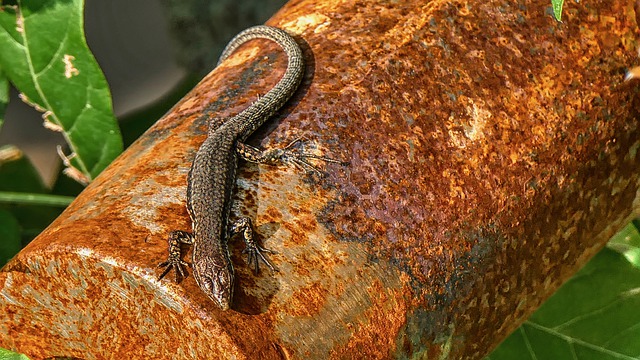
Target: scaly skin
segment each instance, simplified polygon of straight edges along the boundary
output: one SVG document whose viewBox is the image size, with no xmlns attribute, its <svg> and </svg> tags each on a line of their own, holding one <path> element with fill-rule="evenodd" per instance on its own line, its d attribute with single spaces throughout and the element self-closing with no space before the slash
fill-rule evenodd
<svg viewBox="0 0 640 360">
<path fill-rule="evenodd" d="M 185 272 L 183 268 L 187 264 L 181 260 L 180 243 L 193 244 L 193 255 L 192 260 L 194 277 L 198 285 L 221 309 L 226 310 L 231 306 L 234 280 L 234 270 L 229 256 L 228 243 L 230 236 L 236 233 L 243 233 L 250 262 L 255 262 L 256 270 L 260 259 L 273 268 L 262 253 L 268 251 L 258 246 L 252 238 L 251 223 L 246 217 L 229 226 L 229 217 L 239 155 L 252 161 L 265 162 L 273 162 L 292 156 L 283 152 L 259 152 L 241 143 L 288 101 L 299 85 L 304 73 L 304 63 L 301 49 L 292 37 L 282 30 L 266 26 L 256 26 L 243 31 L 232 40 L 223 52 L 218 65 L 241 45 L 250 40 L 260 38 L 272 40 L 282 47 L 288 58 L 288 66 L 281 80 L 267 93 L 239 114 L 223 122 L 217 127 L 210 127 L 207 138 L 198 150 L 188 175 L 187 206 L 192 222 L 193 232 L 173 231 L 169 237 L 169 259 L 159 265 L 166 268 L 160 279 L 172 269 L 184 277 Z M 311 166 L 300 158 L 306 157 L 318 158 L 310 155 L 296 155 L 293 161 Z M 327 161 L 337 162 L 330 159 L 320 158 Z"/>
</svg>

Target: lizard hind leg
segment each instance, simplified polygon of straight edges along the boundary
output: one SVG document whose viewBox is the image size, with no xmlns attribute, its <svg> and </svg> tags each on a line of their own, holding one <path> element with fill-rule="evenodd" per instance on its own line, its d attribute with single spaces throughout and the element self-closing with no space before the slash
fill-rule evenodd
<svg viewBox="0 0 640 360">
<path fill-rule="evenodd" d="M 180 278 L 186 278 L 186 271 L 184 268 L 189 266 L 189 264 L 182 260 L 182 252 L 180 246 L 182 244 L 192 245 L 194 242 L 194 238 L 192 234 L 185 231 L 176 230 L 169 233 L 168 240 L 169 245 L 168 250 L 169 254 L 167 260 L 159 264 L 158 267 L 167 267 L 157 279 L 160 280 L 173 269 L 175 270 L 175 281 L 179 282 Z"/>
<path fill-rule="evenodd" d="M 236 234 L 241 233 L 246 246 L 242 253 L 247 254 L 249 266 L 254 267 L 254 272 L 259 273 L 259 267 L 260 261 L 264 263 L 273 271 L 278 271 L 265 256 L 264 253 L 269 253 L 273 254 L 276 252 L 262 247 L 257 244 L 253 237 L 253 230 L 251 220 L 245 216 L 232 223 L 230 227 L 230 235 L 232 236 Z"/>
</svg>

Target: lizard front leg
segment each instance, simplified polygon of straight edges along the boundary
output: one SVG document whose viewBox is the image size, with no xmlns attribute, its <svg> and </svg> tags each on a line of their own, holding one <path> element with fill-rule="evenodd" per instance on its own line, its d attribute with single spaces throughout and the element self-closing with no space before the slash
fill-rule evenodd
<svg viewBox="0 0 640 360">
<path fill-rule="evenodd" d="M 167 260 L 159 264 L 158 267 L 166 267 L 163 273 L 158 277 L 158 280 L 162 279 L 171 269 L 175 269 L 175 276 L 176 282 L 179 282 L 179 276 L 185 279 L 186 275 L 185 267 L 189 266 L 189 264 L 182 260 L 182 254 L 180 244 L 192 245 L 195 240 L 192 233 L 184 231 L 177 230 L 170 233 L 168 239 L 169 246 L 168 249 L 169 254 Z"/>
<path fill-rule="evenodd" d="M 293 145 L 301 141 L 301 138 L 297 138 L 281 150 L 280 148 L 266 149 L 262 150 L 244 143 L 238 142 L 236 148 L 239 156 L 246 161 L 271 165 L 288 164 L 293 164 L 307 171 L 312 171 L 318 174 L 324 174 L 324 172 L 308 161 L 310 159 L 343 165 L 349 164 L 339 160 L 298 151 L 292 149 Z"/>
</svg>

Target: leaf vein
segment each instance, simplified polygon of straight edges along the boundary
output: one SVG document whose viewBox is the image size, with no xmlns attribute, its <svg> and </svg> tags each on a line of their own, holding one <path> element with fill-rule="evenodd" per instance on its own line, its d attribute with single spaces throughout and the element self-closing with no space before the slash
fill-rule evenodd
<svg viewBox="0 0 640 360">
<path fill-rule="evenodd" d="M 616 358 L 628 360 L 637 360 L 636 358 L 610 350 L 594 344 L 585 341 L 581 339 L 570 336 L 559 332 L 554 329 L 529 321 L 525 321 L 525 325 L 526 324 L 544 332 L 546 332 L 563 340 L 569 343 L 574 343 L 589 349 L 603 353 L 611 356 Z"/>
</svg>

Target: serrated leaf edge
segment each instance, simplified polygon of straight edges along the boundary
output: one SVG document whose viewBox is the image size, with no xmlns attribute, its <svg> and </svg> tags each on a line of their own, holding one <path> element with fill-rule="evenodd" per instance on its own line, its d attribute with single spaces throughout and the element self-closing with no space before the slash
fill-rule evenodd
<svg viewBox="0 0 640 360">
<path fill-rule="evenodd" d="M 22 0 L 18 0 L 19 5 L 16 10 L 16 20 L 18 24 L 22 24 L 22 31 L 18 31 L 23 41 L 22 45 L 25 52 L 27 64 L 29 68 L 29 73 L 35 88 L 42 100 L 46 110 L 42 116 L 45 123 L 50 122 L 64 130 L 62 123 L 52 108 L 47 98 L 41 88 L 35 69 L 33 65 L 25 29 L 25 19 L 22 13 Z M 85 163 L 80 157 L 76 157 L 76 162 L 80 169 L 75 169 L 82 173 L 88 182 L 92 181 L 91 175 Z M 68 129 L 61 132 L 72 153 L 68 158 L 73 158 L 76 153 L 76 147 L 67 133 L 72 129 Z M 68 33 L 65 33 L 65 37 L 52 57 L 50 62 L 41 71 L 48 69 L 55 60 L 57 56 L 61 54 L 61 50 L 68 39 Z"/>
</svg>

